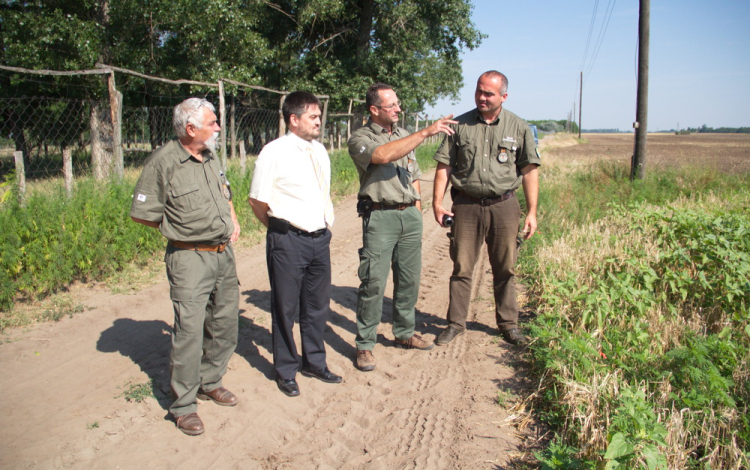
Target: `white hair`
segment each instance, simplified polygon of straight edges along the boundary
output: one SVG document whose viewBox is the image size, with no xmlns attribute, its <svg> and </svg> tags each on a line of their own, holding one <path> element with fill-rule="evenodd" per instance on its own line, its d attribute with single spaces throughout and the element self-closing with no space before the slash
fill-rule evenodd
<svg viewBox="0 0 750 470">
<path fill-rule="evenodd" d="M 197 129 L 201 129 L 203 124 L 202 113 L 200 116 L 198 112 L 203 106 L 215 113 L 215 107 L 207 100 L 199 98 L 188 98 L 174 108 L 173 117 L 173 126 L 178 138 L 184 138 L 187 134 L 186 127 L 188 123 L 193 124 Z"/>
</svg>

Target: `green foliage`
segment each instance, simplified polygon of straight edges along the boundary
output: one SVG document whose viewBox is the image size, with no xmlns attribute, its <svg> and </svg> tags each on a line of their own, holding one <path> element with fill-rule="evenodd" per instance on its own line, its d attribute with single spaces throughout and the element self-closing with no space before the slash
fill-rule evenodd
<svg viewBox="0 0 750 470">
<path fill-rule="evenodd" d="M 685 169 L 651 173 L 644 182 L 626 183 L 627 175 L 615 166 L 604 165 L 540 187 L 540 226 L 545 230 L 528 244 L 533 254 L 524 258 L 522 269 L 533 282 L 529 290 L 539 315 L 529 328 L 536 339 L 531 345 L 534 371 L 545 378 L 539 394 L 540 414 L 559 431 L 549 450 L 538 456 L 544 468 L 573 468 L 583 461 L 609 468 L 712 468 L 746 464 L 750 445 L 748 360 L 750 347 L 750 214 L 745 190 L 748 176 L 722 175 Z M 611 201 L 608 206 L 596 199 Z"/>
<path fill-rule="evenodd" d="M 133 182 L 112 182 L 100 185 L 89 179 L 79 181 L 73 197 L 69 199 L 61 186 L 53 195 L 39 193 L 30 195 L 24 207 L 11 200 L 6 202 L 0 211 L 0 225 L 4 228 L 0 237 L 0 310 L 10 310 L 18 296 L 32 299 L 54 292 L 76 280 L 97 279 L 119 270 L 127 263 L 144 263 L 165 244 L 158 231 L 130 222 L 129 213 Z"/>
<path fill-rule="evenodd" d="M 282 0 L 278 2 L 237 2 L 229 0 L 129 0 L 118 2 L 93 2 L 86 0 L 24 1 L 4 0 L 0 9 L 2 63 L 33 69 L 73 70 L 93 68 L 98 61 L 156 76 L 214 82 L 220 77 L 283 90 L 302 89 L 331 96 L 334 108 L 345 109 L 351 97 L 362 98 L 368 86 L 377 81 L 385 81 L 397 88 L 407 111 L 418 111 L 442 97 L 456 97 L 463 80 L 460 51 L 477 47 L 483 37 L 470 21 L 472 5 L 468 0 L 449 0 L 438 2 L 426 0 L 381 1 L 371 0 Z M 67 77 L 48 77 L 27 83 L 26 95 L 55 94 L 54 86 L 72 83 Z M 157 92 L 163 85 L 134 78 L 127 79 Z M 101 77 L 91 77 L 86 83 L 95 84 Z M 77 86 L 68 96 L 83 91 Z M 18 92 L 2 87 L 3 92 Z"/>
</svg>

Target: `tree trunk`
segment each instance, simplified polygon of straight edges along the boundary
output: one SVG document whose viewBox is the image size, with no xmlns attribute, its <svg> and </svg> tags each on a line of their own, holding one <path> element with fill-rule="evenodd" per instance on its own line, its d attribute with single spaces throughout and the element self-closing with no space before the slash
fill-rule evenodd
<svg viewBox="0 0 750 470">
<path fill-rule="evenodd" d="M 374 0 L 360 0 L 360 20 L 356 53 L 357 64 L 361 60 L 365 59 L 369 53 L 372 29 L 373 25 L 374 5 Z"/>
</svg>

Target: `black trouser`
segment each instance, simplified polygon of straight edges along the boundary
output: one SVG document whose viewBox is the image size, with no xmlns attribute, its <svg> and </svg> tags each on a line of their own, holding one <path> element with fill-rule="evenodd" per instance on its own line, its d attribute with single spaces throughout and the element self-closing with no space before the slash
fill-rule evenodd
<svg viewBox="0 0 750 470">
<path fill-rule="evenodd" d="M 298 310 L 302 347 L 302 365 L 304 369 L 318 370 L 327 367 L 325 346 L 323 338 L 330 306 L 331 273 L 330 248 L 331 232 L 327 229 L 321 236 L 311 236 L 292 231 L 284 233 L 269 229 L 267 236 L 267 263 L 272 297 L 271 308 L 272 320 L 273 356 L 274 366 L 277 376 L 286 380 L 294 378 L 299 368 L 299 358 L 293 336 L 293 328 L 296 315 Z"/>
</svg>

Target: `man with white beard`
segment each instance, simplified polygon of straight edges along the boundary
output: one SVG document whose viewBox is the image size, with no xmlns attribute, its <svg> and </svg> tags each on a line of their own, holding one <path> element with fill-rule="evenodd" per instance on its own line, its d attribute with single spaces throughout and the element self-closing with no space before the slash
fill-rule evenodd
<svg viewBox="0 0 750 470">
<path fill-rule="evenodd" d="M 165 260 L 174 310 L 174 323 L 170 358 L 171 388 L 175 400 L 170 409 L 178 428 L 185 434 L 196 435 L 204 433 L 204 426 L 197 413 L 197 397 L 224 406 L 235 406 L 238 398 L 221 384 L 237 342 L 238 324 L 239 286 L 232 244 L 239 238 L 240 228 L 232 202 L 232 194 L 215 152 L 216 138 L 220 129 L 213 105 L 204 99 L 190 98 L 175 106 L 172 124 L 178 137 L 154 151 L 147 159 L 134 191 L 130 215 L 135 222 L 158 229 L 169 241 L 166 249 Z"/>
</svg>

